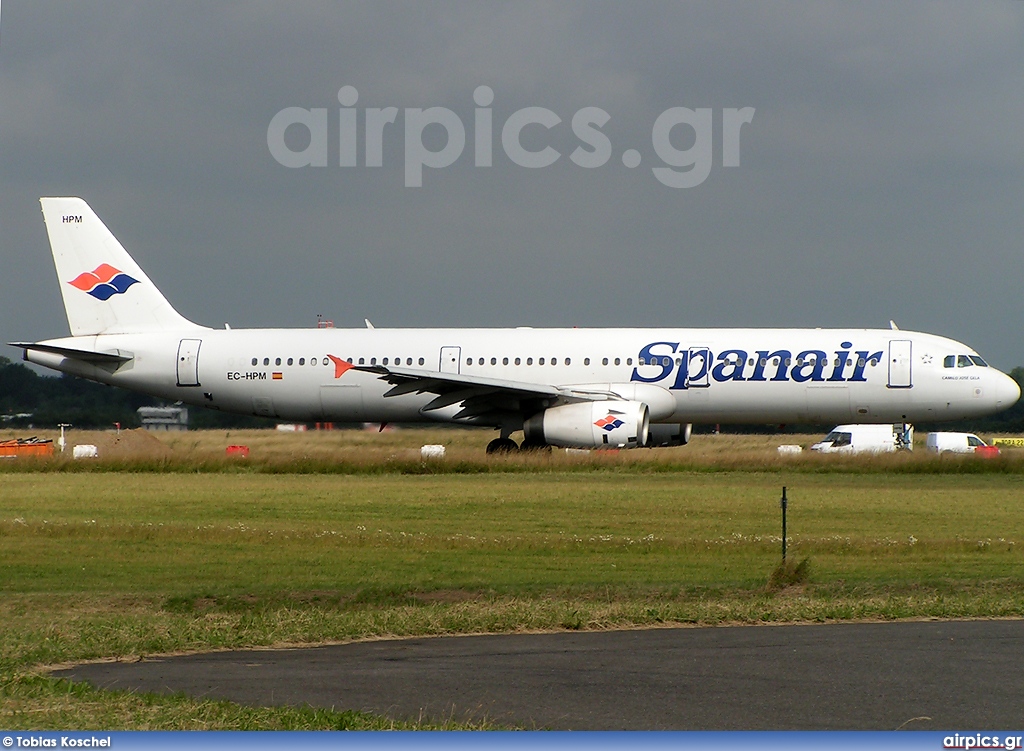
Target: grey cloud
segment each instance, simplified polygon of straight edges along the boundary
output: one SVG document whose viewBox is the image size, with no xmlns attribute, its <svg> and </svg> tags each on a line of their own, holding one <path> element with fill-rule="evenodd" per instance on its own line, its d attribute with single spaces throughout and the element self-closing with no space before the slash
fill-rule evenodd
<svg viewBox="0 0 1024 751">
<path fill-rule="evenodd" d="M 1024 363 L 1013 323 L 1020 318 L 1022 149 L 1019 129 L 1024 107 L 1024 50 L 1019 46 L 1024 8 L 1018 3 L 707 3 L 628 6 L 612 3 L 149 3 L 58 4 L 44 1 L 4 6 L 0 58 L 0 332 L 6 340 L 55 336 L 66 330 L 38 206 L 38 195 L 74 193 L 87 199 L 183 313 L 210 325 L 311 325 L 317 313 L 357 326 L 366 315 L 380 325 L 718 325 L 885 326 L 888 320 L 964 340 L 1004 368 Z M 520 106 L 548 106 L 564 120 L 551 132 L 524 131 L 527 143 L 557 147 L 563 157 L 543 171 L 515 167 L 496 148 L 493 168 L 474 168 L 471 141 L 455 166 L 426 173 L 423 189 L 403 188 L 401 120 L 388 132 L 383 169 L 287 169 L 274 162 L 265 143 L 269 120 L 284 106 L 325 107 L 334 119 L 341 85 L 359 89 L 358 107 L 449 107 L 472 129 L 472 91 L 482 83 L 494 88 L 495 144 L 503 121 Z M 673 106 L 712 107 L 716 121 L 714 169 L 704 185 L 680 192 L 661 186 L 652 176 L 651 126 L 659 113 Z M 593 171 L 573 166 L 567 156 L 577 143 L 567 121 L 583 105 L 605 108 L 613 151 L 611 162 Z M 756 106 L 754 122 L 743 128 L 741 167 L 721 168 L 720 109 Z M 640 149 L 644 162 L 632 171 L 620 162 L 624 148 Z"/>
</svg>

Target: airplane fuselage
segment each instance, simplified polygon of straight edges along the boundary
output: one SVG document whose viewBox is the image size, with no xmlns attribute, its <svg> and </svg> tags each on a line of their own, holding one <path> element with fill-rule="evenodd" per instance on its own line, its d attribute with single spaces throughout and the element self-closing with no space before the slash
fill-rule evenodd
<svg viewBox="0 0 1024 751">
<path fill-rule="evenodd" d="M 688 441 L 691 423 L 820 423 L 933 421 L 987 415 L 1010 407 L 1021 394 L 1017 384 L 961 343 L 933 335 L 895 330 L 837 329 L 372 329 L 210 329 L 193 323 L 176 311 L 93 211 L 78 197 L 40 199 L 72 337 L 41 342 L 19 342 L 27 360 L 72 374 L 168 399 L 225 411 L 293 421 L 364 422 L 446 422 L 499 428 L 501 436 L 488 444 L 488 452 L 549 447 L 614 448 L 679 445 Z M 522 429 L 522 447 L 509 437 Z"/>
<path fill-rule="evenodd" d="M 42 351 L 29 351 L 26 358 L 38 364 L 168 399 L 243 414 L 253 414 L 293 421 L 435 422 L 452 420 L 456 407 L 423 410 L 435 396 L 416 392 L 385 398 L 390 386 L 374 372 L 338 368 L 336 363 L 444 372 L 509 381 L 619 391 L 633 387 L 669 394 L 672 401 L 653 399 L 651 419 L 654 423 L 779 423 L 902 422 L 946 420 L 990 414 L 1009 407 L 1017 398 L 1016 384 L 996 369 L 985 366 L 973 350 L 953 340 L 920 332 L 856 329 L 325 329 L 207 329 L 87 337 L 84 348 L 100 352 L 121 351 L 132 358 L 119 366 L 89 363 Z M 83 348 L 83 336 L 45 343 Z"/>
</svg>

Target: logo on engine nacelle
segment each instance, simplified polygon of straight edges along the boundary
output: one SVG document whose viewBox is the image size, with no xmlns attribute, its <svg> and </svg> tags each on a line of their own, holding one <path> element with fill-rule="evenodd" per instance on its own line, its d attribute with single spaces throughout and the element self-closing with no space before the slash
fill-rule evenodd
<svg viewBox="0 0 1024 751">
<path fill-rule="evenodd" d="M 609 432 L 609 433 L 625 424 L 624 422 L 612 414 L 609 413 L 606 417 L 600 419 L 594 423 L 595 426 Z"/>
</svg>

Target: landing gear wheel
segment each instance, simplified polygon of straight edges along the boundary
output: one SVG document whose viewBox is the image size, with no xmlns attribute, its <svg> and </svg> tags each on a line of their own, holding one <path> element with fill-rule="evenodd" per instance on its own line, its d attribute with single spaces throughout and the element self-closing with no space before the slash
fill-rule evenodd
<svg viewBox="0 0 1024 751">
<path fill-rule="evenodd" d="M 489 442 L 486 448 L 487 455 L 496 454 L 507 454 L 515 452 L 519 450 L 518 446 L 513 440 L 506 438 L 498 438 Z"/>
<path fill-rule="evenodd" d="M 526 438 L 520 446 L 520 450 L 524 452 L 537 452 L 550 453 L 552 449 L 551 445 L 541 442 L 534 441 Z"/>
</svg>

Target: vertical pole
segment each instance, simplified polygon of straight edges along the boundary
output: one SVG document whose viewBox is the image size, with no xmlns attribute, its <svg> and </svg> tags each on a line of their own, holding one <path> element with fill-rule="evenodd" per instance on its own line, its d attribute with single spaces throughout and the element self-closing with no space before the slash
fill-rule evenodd
<svg viewBox="0 0 1024 751">
<path fill-rule="evenodd" d="M 782 513 L 782 557 L 783 563 L 785 563 L 787 554 L 787 493 L 786 486 L 783 486 L 782 491 L 782 496 L 780 502 Z"/>
<path fill-rule="evenodd" d="M 63 453 L 65 449 L 66 444 L 65 437 L 65 429 L 71 427 L 71 424 L 66 424 L 62 423 L 57 426 L 60 428 L 60 437 L 58 443 L 61 452 Z"/>
</svg>

